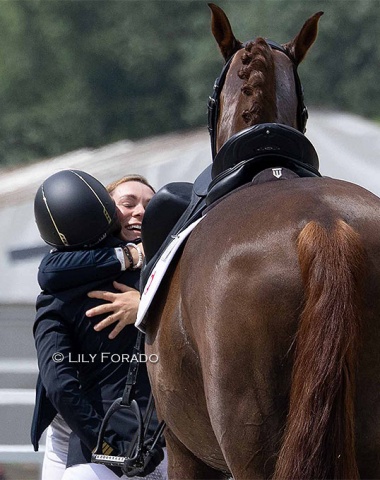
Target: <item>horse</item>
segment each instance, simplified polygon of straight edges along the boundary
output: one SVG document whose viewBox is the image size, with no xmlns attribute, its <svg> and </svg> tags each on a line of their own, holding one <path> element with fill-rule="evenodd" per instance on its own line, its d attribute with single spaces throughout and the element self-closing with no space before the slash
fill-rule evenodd
<svg viewBox="0 0 380 480">
<path fill-rule="evenodd" d="M 380 373 L 380 199 L 360 186 L 340 180 L 315 176 L 246 186 L 237 189 L 216 203 L 194 229 L 162 283 L 156 299 L 146 316 L 146 355 L 158 355 L 159 361 L 148 366 L 158 416 L 166 422 L 169 479 L 219 479 L 231 476 L 235 479 L 339 479 L 380 478 L 380 399 L 378 388 Z M 292 41 L 279 45 L 260 37 L 244 44 L 235 38 L 228 18 L 222 9 L 210 3 L 212 19 L 212 32 L 228 67 L 220 88 L 214 131 L 215 152 L 219 151 L 232 136 L 251 126 L 269 122 L 304 131 L 306 114 L 295 71 L 316 39 L 321 12 L 310 17 Z"/>
</svg>

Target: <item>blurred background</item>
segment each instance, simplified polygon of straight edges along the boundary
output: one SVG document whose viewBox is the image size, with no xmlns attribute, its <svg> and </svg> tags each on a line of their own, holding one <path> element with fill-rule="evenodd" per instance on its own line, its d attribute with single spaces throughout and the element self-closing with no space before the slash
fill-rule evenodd
<svg viewBox="0 0 380 480">
<path fill-rule="evenodd" d="M 35 298 L 39 291 L 36 279 L 38 264 L 47 248 L 39 237 L 33 218 L 33 198 L 38 187 L 47 176 L 63 168 L 83 169 L 106 183 L 128 173 L 143 173 L 156 188 L 171 181 L 192 181 L 211 161 L 207 124 L 207 99 L 224 63 L 210 31 L 210 14 L 206 1 L 190 0 L 11 0 L 0 2 L 0 376 L 0 480 L 34 480 L 38 479 L 43 450 L 36 454 L 28 443 L 37 368 L 32 332 Z M 236 37 L 243 41 L 262 35 L 284 44 L 292 39 L 311 15 L 323 9 L 318 38 L 299 70 L 310 112 L 307 135 L 318 151 L 322 174 L 356 182 L 380 196 L 380 84 L 378 77 L 380 62 L 380 0 L 331 0 L 307 2 L 303 0 L 214 0 L 227 13 Z"/>
</svg>

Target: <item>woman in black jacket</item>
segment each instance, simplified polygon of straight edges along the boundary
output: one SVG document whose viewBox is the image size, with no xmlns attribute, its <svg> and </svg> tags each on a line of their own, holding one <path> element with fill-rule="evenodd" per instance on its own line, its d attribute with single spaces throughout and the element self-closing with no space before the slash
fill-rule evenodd
<svg viewBox="0 0 380 480">
<path fill-rule="evenodd" d="M 131 301 L 133 311 L 138 305 L 138 283 L 143 251 L 136 243 L 145 209 L 155 191 L 147 183 L 136 178 L 118 183 L 113 192 L 115 202 L 99 182 L 84 172 L 70 170 L 57 173 L 47 179 L 37 192 L 35 203 L 35 216 L 42 238 L 57 249 L 43 259 L 39 271 L 39 282 L 43 289 L 37 300 L 37 310 L 34 331 L 40 373 L 37 389 L 37 399 L 32 428 L 32 438 L 35 448 L 44 429 L 49 425 L 42 479 L 54 480 L 59 478 L 108 479 L 118 478 L 122 473 L 91 462 L 91 452 L 96 444 L 101 422 L 111 403 L 122 394 L 137 333 L 133 325 L 129 324 L 115 337 L 111 326 L 97 332 L 94 328 L 96 321 L 85 313 L 100 303 L 86 294 L 91 290 L 117 291 L 113 282 L 128 286 L 135 295 Z M 126 410 L 112 417 L 103 447 L 104 453 L 112 455 L 125 453 L 136 427 L 136 418 Z M 146 406 L 150 389 L 145 363 L 141 363 L 135 397 L 143 410 Z M 166 473 L 155 470 L 152 478 L 165 478 Z M 103 262 L 111 250 L 114 260 Z M 67 468 L 62 475 L 62 464 Z"/>
</svg>

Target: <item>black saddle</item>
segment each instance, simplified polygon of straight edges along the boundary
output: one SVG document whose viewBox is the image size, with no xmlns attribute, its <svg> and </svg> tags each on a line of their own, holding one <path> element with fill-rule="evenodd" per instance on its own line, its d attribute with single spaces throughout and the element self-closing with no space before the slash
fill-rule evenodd
<svg viewBox="0 0 380 480">
<path fill-rule="evenodd" d="M 151 199 L 145 211 L 142 228 L 142 233 L 145 255 L 148 259 L 153 257 L 163 243 L 168 234 L 189 205 L 194 184 L 185 182 L 174 182 L 166 185 L 159 190 Z"/>
<path fill-rule="evenodd" d="M 319 163 L 317 152 L 307 137 L 294 128 L 279 124 L 268 123 L 253 126 L 235 134 L 224 144 L 214 159 L 212 170 L 212 180 L 209 186 L 206 201 L 208 206 L 229 192 L 250 181 L 259 173 L 268 168 L 285 168 L 293 172 L 300 177 L 321 176 L 318 171 Z"/>
<path fill-rule="evenodd" d="M 140 291 L 142 291 L 153 268 L 170 241 L 171 237 L 185 228 L 202 215 L 205 205 L 205 200 L 207 193 L 208 187 L 211 181 L 211 165 L 209 165 L 198 177 L 193 184 L 184 182 L 177 182 L 168 184 L 161 188 L 153 197 L 147 206 L 142 224 L 142 238 L 145 254 L 145 265 L 142 269 L 140 280 Z"/>
<path fill-rule="evenodd" d="M 212 178 L 214 179 L 220 174 L 227 171 L 242 162 L 254 159 L 259 165 L 269 162 L 276 164 L 286 161 L 290 166 L 293 162 L 296 168 L 297 164 L 302 165 L 306 169 L 318 175 L 319 161 L 317 153 L 314 147 L 304 134 L 293 128 L 285 125 L 274 123 L 265 123 L 250 127 L 241 131 L 234 135 L 224 144 L 215 157 L 212 168 Z M 267 163 L 264 168 L 272 166 Z"/>
<path fill-rule="evenodd" d="M 193 185 L 185 182 L 168 184 L 159 190 L 147 206 L 142 227 L 142 235 L 146 256 L 146 264 L 142 271 L 140 288 L 143 288 L 155 264 L 170 241 L 172 235 L 176 235 L 201 216 L 208 209 L 230 192 L 250 182 L 257 183 L 273 180 L 282 180 L 295 177 L 320 177 L 318 156 L 312 144 L 304 135 L 294 128 L 279 124 L 268 123 L 250 127 L 232 136 L 222 147 L 216 156 L 213 163 L 202 172 Z M 265 171 L 265 175 L 260 173 Z"/>
</svg>

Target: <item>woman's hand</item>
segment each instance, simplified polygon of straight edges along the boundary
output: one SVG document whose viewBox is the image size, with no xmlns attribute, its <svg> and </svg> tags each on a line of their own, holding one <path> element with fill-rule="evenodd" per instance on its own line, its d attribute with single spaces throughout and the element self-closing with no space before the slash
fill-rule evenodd
<svg viewBox="0 0 380 480">
<path fill-rule="evenodd" d="M 115 327 L 108 336 L 111 339 L 115 338 L 126 325 L 133 324 L 136 320 L 138 307 L 140 300 L 140 295 L 139 291 L 115 281 L 113 283 L 114 287 L 122 293 L 114 293 L 106 291 L 93 291 L 88 293 L 89 298 L 96 298 L 108 302 L 93 308 L 87 311 L 86 314 L 89 317 L 93 317 L 98 315 L 111 313 L 106 318 L 95 325 L 94 328 L 96 331 L 100 331 L 112 324 L 117 322 Z"/>
</svg>

